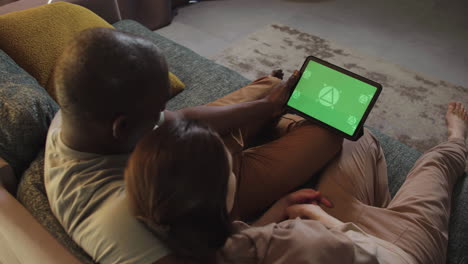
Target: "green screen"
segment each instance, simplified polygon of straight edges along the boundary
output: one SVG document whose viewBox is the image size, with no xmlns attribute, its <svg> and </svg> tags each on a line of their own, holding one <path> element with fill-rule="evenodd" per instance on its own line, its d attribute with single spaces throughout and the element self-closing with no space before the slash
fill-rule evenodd
<svg viewBox="0 0 468 264">
<path fill-rule="evenodd" d="M 354 78 L 318 63 L 314 61 L 309 61 L 304 72 L 287 104 L 292 107 L 333 127 L 349 135 L 353 135 L 374 95 L 378 89 L 373 86 Z"/>
</svg>

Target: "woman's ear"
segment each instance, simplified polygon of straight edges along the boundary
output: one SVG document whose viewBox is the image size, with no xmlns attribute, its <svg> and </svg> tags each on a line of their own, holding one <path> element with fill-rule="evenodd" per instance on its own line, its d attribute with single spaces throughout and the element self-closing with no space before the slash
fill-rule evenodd
<svg viewBox="0 0 468 264">
<path fill-rule="evenodd" d="M 128 139 L 130 135 L 129 127 L 130 129 L 128 117 L 124 115 L 120 115 L 114 120 L 112 125 L 113 137 L 116 140 L 120 141 Z"/>
</svg>

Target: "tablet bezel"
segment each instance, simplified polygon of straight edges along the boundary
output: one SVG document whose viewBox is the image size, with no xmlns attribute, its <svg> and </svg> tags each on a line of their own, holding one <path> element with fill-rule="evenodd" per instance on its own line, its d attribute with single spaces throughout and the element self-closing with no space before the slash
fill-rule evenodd
<svg viewBox="0 0 468 264">
<path fill-rule="evenodd" d="M 362 135 L 361 131 L 366 120 L 370 112 L 374 106 L 382 90 L 382 85 L 376 82 L 359 75 L 350 71 L 335 65 L 313 56 L 308 56 L 302 66 L 299 75 L 300 76 L 294 86 L 291 90 L 287 100 L 285 104 L 285 108 L 291 112 L 300 116 L 308 120 L 310 120 L 338 134 L 343 137 L 354 141 L 358 139 Z M 323 65 L 341 73 L 349 76 L 356 79 L 375 87 L 377 89 L 372 99 L 362 117 L 353 135 L 348 135 L 348 134 L 313 117 L 307 114 L 288 105 L 288 103 L 302 76 L 310 60 Z"/>
</svg>

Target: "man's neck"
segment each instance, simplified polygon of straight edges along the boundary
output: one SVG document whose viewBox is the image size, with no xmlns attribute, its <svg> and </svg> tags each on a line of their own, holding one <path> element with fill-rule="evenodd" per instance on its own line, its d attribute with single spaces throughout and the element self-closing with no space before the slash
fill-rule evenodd
<svg viewBox="0 0 468 264">
<path fill-rule="evenodd" d="M 121 146 L 121 144 L 113 139 L 112 135 L 107 135 L 102 128 L 88 124 L 67 122 L 63 119 L 60 138 L 61 137 L 62 142 L 68 147 L 74 150 L 81 152 L 92 153 L 104 155 L 113 155 L 129 153 L 131 151 Z"/>
</svg>

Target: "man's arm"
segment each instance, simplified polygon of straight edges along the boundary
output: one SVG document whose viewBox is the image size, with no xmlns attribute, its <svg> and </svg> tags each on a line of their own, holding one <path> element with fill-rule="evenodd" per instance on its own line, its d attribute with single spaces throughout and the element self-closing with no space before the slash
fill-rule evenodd
<svg viewBox="0 0 468 264">
<path fill-rule="evenodd" d="M 165 111 L 165 119 L 185 118 L 187 119 L 198 120 L 204 122 L 220 133 L 224 133 L 234 128 L 238 128 L 253 122 L 259 122 L 271 119 L 281 114 L 282 112 L 290 91 L 296 82 L 298 73 L 296 71 L 288 80 L 287 82 L 282 82 L 277 84 L 266 97 L 258 100 L 231 105 L 219 106 L 199 106 L 182 109 L 175 112 Z"/>
<path fill-rule="evenodd" d="M 273 112 L 275 112 L 276 107 L 270 102 L 264 99 L 260 99 L 255 101 L 223 106 L 199 106 L 182 109 L 175 112 L 166 111 L 165 116 L 166 120 L 182 118 L 201 121 L 205 123 L 220 134 L 223 134 L 227 132 L 231 129 L 241 127 L 246 124 L 257 121 L 259 122 L 273 118 Z"/>
</svg>

